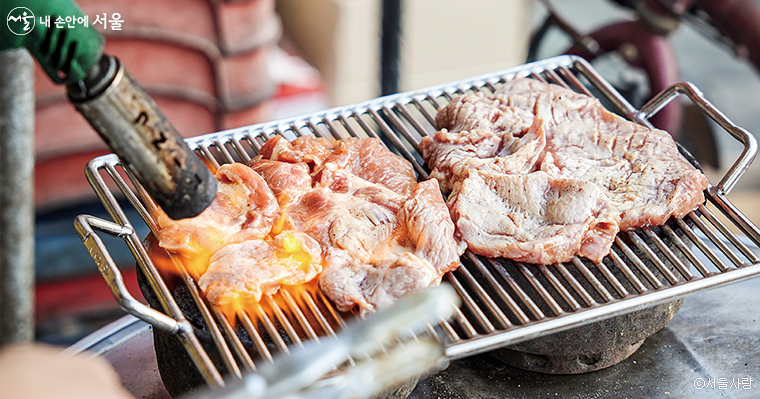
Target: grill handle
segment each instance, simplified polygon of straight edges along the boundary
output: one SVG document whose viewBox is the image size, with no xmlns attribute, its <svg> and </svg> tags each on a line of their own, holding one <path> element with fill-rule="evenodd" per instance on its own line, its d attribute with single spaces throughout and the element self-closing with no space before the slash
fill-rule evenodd
<svg viewBox="0 0 760 399">
<path fill-rule="evenodd" d="M 134 233 L 134 229 L 128 225 L 123 226 L 91 215 L 78 215 L 75 220 L 74 224 L 77 232 L 87 248 L 89 253 L 118 303 L 124 310 L 138 318 L 154 326 L 173 333 L 179 332 L 181 328 L 179 323 L 172 318 L 136 300 L 129 292 L 124 282 L 122 275 L 97 232 L 105 233 L 118 238 L 124 238 Z"/>
<path fill-rule="evenodd" d="M 737 126 L 707 100 L 699 89 L 691 83 L 681 82 L 672 85 L 655 96 L 643 106 L 639 112 L 635 112 L 630 117 L 636 120 L 647 120 L 681 94 L 685 95 L 708 116 L 736 139 L 744 145 L 744 150 L 740 156 L 729 169 L 715 188 L 717 190 L 716 194 L 727 194 L 732 189 L 754 160 L 757 152 L 757 142 L 754 136 L 742 128 Z"/>
</svg>

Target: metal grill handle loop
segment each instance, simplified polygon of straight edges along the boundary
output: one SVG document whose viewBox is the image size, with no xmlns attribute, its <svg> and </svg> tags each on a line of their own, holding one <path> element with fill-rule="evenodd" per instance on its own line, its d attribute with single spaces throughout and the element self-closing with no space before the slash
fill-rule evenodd
<svg viewBox="0 0 760 399">
<path fill-rule="evenodd" d="M 88 250 L 99 271 L 107 283 L 113 295 L 119 304 L 124 310 L 138 318 L 154 326 L 176 334 L 180 329 L 180 324 L 174 319 L 136 300 L 129 292 L 124 282 L 122 275 L 96 231 L 102 232 L 115 237 L 123 238 L 133 233 L 132 226 L 124 226 L 90 215 L 78 215 L 74 221 L 75 228 Z"/>
<path fill-rule="evenodd" d="M 727 194 L 732 189 L 754 160 L 757 152 L 757 143 L 755 137 L 744 129 L 737 126 L 709 102 L 704 97 L 701 91 L 692 84 L 687 82 L 680 82 L 672 85 L 654 97 L 642 107 L 640 112 L 644 119 L 649 118 L 681 94 L 685 95 L 708 116 L 736 139 L 744 145 L 744 150 L 715 188 L 717 190 L 716 194 Z"/>
</svg>

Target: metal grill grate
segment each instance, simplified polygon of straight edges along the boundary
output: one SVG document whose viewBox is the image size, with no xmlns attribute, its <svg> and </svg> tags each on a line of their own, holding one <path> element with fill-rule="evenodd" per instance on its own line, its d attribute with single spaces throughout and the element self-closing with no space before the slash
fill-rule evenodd
<svg viewBox="0 0 760 399">
<path fill-rule="evenodd" d="M 224 131 L 187 140 L 213 169 L 227 162 L 248 162 L 267 139 L 277 134 L 289 139 L 312 134 L 325 138 L 376 137 L 401 156 L 411 161 L 420 180 L 429 178 L 417 146 L 423 136 L 435 133 L 434 121 L 437 110 L 462 93 L 493 93 L 501 83 L 520 75 L 558 84 L 599 98 L 613 111 L 648 126 L 647 119 L 679 94 L 685 94 L 724 129 L 745 145 L 745 151 L 718 185 L 708 187 L 705 204 L 682 219 L 671 218 L 667 225 L 620 233 L 609 256 L 599 263 L 577 258 L 565 264 L 539 266 L 464 254 L 460 268 L 444 277 L 461 295 L 463 303 L 452 319 L 440 322 L 440 328 L 429 327 L 430 332 L 444 338 L 448 357 L 459 358 L 678 299 L 690 293 L 760 276 L 760 258 L 749 247 L 760 245 L 760 231 L 724 197 L 753 160 L 756 149 L 755 141 L 747 132 L 733 125 L 689 84 L 677 84 L 637 111 L 629 104 L 582 59 L 565 56 L 417 92 L 404 93 L 297 118 Z M 115 154 L 91 160 L 85 174 L 115 222 L 81 216 L 76 223 L 79 232 L 120 304 L 128 311 L 160 328 L 177 333 L 209 384 L 221 384 L 221 378 L 178 307 L 116 198 L 125 197 L 155 234 L 155 222 L 152 216 L 153 202 L 130 175 L 120 167 Z M 271 361 L 274 353 L 288 353 L 290 347 L 336 334 L 351 316 L 339 313 L 319 291 L 282 292 L 265 297 L 255 318 L 241 314 L 241 322 L 261 359 L 252 359 L 233 328 L 218 310 L 206 306 L 193 279 L 180 267 L 181 275 L 208 325 L 226 368 L 239 377 L 241 370 L 255 370 L 257 361 Z M 168 317 L 134 301 L 120 282 L 120 273 L 97 236 L 96 230 L 124 238 L 160 300 Z"/>
</svg>

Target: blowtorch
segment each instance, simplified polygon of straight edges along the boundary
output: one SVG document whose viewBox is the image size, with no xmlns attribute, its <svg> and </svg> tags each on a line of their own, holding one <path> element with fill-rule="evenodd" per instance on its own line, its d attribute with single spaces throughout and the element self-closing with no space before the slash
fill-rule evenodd
<svg viewBox="0 0 760 399">
<path fill-rule="evenodd" d="M 60 24 L 50 24 L 59 17 L 87 18 L 77 4 L 70 0 L 53 1 L 47 0 L 2 0 L 0 11 L 6 19 L 0 38 L 0 50 L 24 47 L 35 57 L 48 76 L 56 83 L 66 85 L 69 99 L 80 112 L 169 217 L 178 219 L 196 216 L 210 204 L 217 192 L 217 181 L 209 169 L 193 152 L 148 94 L 144 91 L 116 57 L 103 53 L 105 39 L 93 26 Z M 48 23 L 37 23 L 36 18 L 45 16 Z"/>
</svg>

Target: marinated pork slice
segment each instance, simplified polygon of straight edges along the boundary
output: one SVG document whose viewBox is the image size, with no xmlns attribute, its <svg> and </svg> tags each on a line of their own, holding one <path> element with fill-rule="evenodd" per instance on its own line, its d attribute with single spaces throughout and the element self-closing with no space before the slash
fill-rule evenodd
<svg viewBox="0 0 760 399">
<path fill-rule="evenodd" d="M 408 196 L 417 184 L 413 168 L 410 162 L 394 154 L 385 147 L 379 139 L 371 138 L 361 139 L 355 138 L 342 139 L 339 146 L 325 160 L 325 164 L 334 164 L 354 175 L 369 182 L 383 186 L 403 196 Z"/>
<path fill-rule="evenodd" d="M 304 163 L 294 163 L 270 160 L 259 156 L 249 162 L 248 165 L 264 179 L 277 199 L 280 206 L 285 206 L 297 200 L 302 195 L 311 189 L 312 180 L 308 166 Z"/>
<path fill-rule="evenodd" d="M 534 170 L 542 155 L 546 144 L 543 119 L 535 117 L 526 132 L 520 131 L 520 137 L 513 135 L 499 135 L 487 130 L 478 129 L 469 131 L 450 132 L 443 130 L 436 132 L 432 138 L 428 137 L 423 138 L 419 146 L 421 153 L 431 169 L 430 177 L 438 180 L 442 190 L 446 192 L 455 191 L 460 183 L 473 170 L 489 171 L 506 174 L 525 174 Z"/>
<path fill-rule="evenodd" d="M 303 284 L 315 278 L 322 269 L 321 260 L 321 247 L 313 238 L 301 232 L 293 231 L 286 231 L 274 236 L 271 240 L 251 239 L 243 242 L 230 244 L 216 252 L 210 259 L 210 266 L 197 283 L 211 303 L 222 306 L 235 302 L 258 302 L 264 294 L 275 294 L 283 285 L 294 285 Z"/>
<path fill-rule="evenodd" d="M 404 204 L 399 215 L 400 222 L 405 225 L 409 238 L 415 245 L 415 253 L 419 258 L 427 260 L 437 271 L 439 278 L 445 273 L 458 267 L 460 258 L 465 249 L 465 244 L 457 242 L 454 237 L 455 227 L 451 219 L 449 210 L 444 202 L 436 180 L 432 179 L 417 184 L 412 195 Z"/>
<path fill-rule="evenodd" d="M 484 130 L 492 132 L 500 136 L 514 134 L 519 135 L 520 131 L 525 131 L 531 123 L 533 115 L 532 111 L 512 106 L 508 97 L 499 95 L 486 96 L 481 93 L 460 96 L 439 111 L 436 116 L 436 125 L 439 129 L 443 129 L 453 132 L 477 130 Z"/>
<path fill-rule="evenodd" d="M 259 155 L 266 159 L 294 163 L 305 163 L 312 170 L 321 166 L 325 158 L 335 150 L 339 146 L 339 141 L 328 140 L 324 138 L 304 137 L 300 137 L 291 142 L 280 136 L 274 136 L 265 143 L 259 151 Z"/>
<path fill-rule="evenodd" d="M 319 181 L 319 175 L 327 165 L 333 165 L 333 171 L 337 168 L 342 169 L 368 182 L 379 184 L 392 190 L 402 196 L 408 196 L 416 184 L 416 180 L 413 168 L 408 161 L 394 154 L 385 147 L 379 139 L 369 138 L 362 139 L 352 138 L 331 142 L 323 138 L 301 137 L 291 142 L 276 136 L 265 143 L 260 152 L 264 159 L 296 163 L 304 163 L 309 165 L 312 175 Z"/>
<path fill-rule="evenodd" d="M 407 251 L 402 252 L 396 256 L 386 257 L 373 264 L 358 262 L 352 259 L 346 252 L 332 250 L 327 259 L 327 263 L 320 277 L 319 284 L 321 290 L 336 306 L 340 311 L 349 311 L 357 307 L 362 314 L 386 308 L 402 297 L 422 290 L 431 286 L 440 280 L 440 275 L 428 262 Z"/>
<path fill-rule="evenodd" d="M 474 253 L 490 257 L 504 257 L 523 262 L 545 264 L 568 261 L 577 254 L 599 262 L 607 254 L 618 231 L 619 214 L 604 192 L 595 184 L 575 179 L 555 179 L 541 171 L 524 175 L 502 175 L 475 171 L 464 181 L 451 206 L 458 233 Z"/>
<path fill-rule="evenodd" d="M 419 144 L 422 154 L 432 171 L 431 176 L 440 180 L 441 186 L 454 191 L 449 198 L 450 204 L 458 201 L 457 196 L 469 191 L 477 192 L 476 183 L 466 181 L 477 172 L 494 178 L 511 179 L 513 175 L 528 176 L 539 171 L 555 181 L 572 181 L 579 180 L 596 185 L 619 215 L 619 230 L 662 224 L 671 216 L 682 216 L 694 209 L 703 201 L 703 192 L 707 185 L 707 178 L 681 157 L 674 141 L 666 132 L 645 128 L 606 111 L 598 100 L 556 85 L 546 84 L 536 80 L 521 78 L 507 82 L 491 96 L 486 96 L 479 104 L 491 104 L 490 111 L 477 110 L 474 100 L 455 100 L 440 112 L 437 119 L 441 131 Z M 452 213 L 459 232 L 472 249 L 502 245 L 491 219 L 477 219 L 474 214 L 464 223 L 459 223 L 457 211 Z M 535 237 L 537 246 L 519 244 L 519 248 L 541 250 L 544 241 L 553 233 L 556 246 L 564 239 L 569 247 L 577 247 L 577 236 L 565 234 L 567 230 L 548 227 L 521 231 L 520 243 L 530 243 L 530 233 Z M 531 126 L 525 134 L 515 129 L 504 129 L 503 115 L 518 115 L 517 127 L 527 123 Z M 552 257 L 541 254 L 516 254 L 519 259 L 533 258 L 549 264 L 566 258 L 565 254 Z M 544 220 L 538 219 L 530 226 L 545 226 Z M 596 248 L 606 233 L 592 240 Z M 489 206 L 498 208 L 504 206 L 494 199 Z M 490 118 L 485 122 L 471 120 L 482 117 Z M 492 244 L 484 242 L 488 236 L 496 241 Z M 580 256 L 595 251 L 583 251 L 579 246 Z M 469 229 L 467 235 L 460 231 L 464 226 Z M 499 252 L 492 249 L 483 249 L 484 252 Z M 507 142 L 510 134 L 515 143 Z M 609 248 L 610 242 L 600 246 Z M 467 185 L 466 191 L 458 185 Z M 486 229 L 478 234 L 477 228 Z"/>
<path fill-rule="evenodd" d="M 285 214 L 286 221 L 284 225 L 286 229 L 291 229 L 305 232 L 315 239 L 327 249 L 334 248 L 347 251 L 353 259 L 359 262 L 370 262 L 377 247 L 390 240 L 395 231 L 399 226 L 395 210 L 349 194 L 340 193 L 324 188 L 316 188 L 303 196 L 299 201 L 288 208 Z"/>
<path fill-rule="evenodd" d="M 193 218 L 173 220 L 161 212 L 157 217 L 159 246 L 189 259 L 207 258 L 226 245 L 252 239 L 261 239 L 269 233 L 279 209 L 275 196 L 262 177 L 245 165 L 236 163 L 221 166 L 215 175 L 219 183 L 217 195 L 210 205 L 199 215 Z"/>
<path fill-rule="evenodd" d="M 453 237 L 454 227 L 436 181 L 432 180 L 418 184 L 407 198 L 379 183 L 372 183 L 351 173 L 332 162 L 325 163 L 314 188 L 284 210 L 284 228 L 302 231 L 316 239 L 323 246 L 324 269 L 320 277 L 320 288 L 340 310 L 346 311 L 358 307 L 362 313 L 382 308 L 404 295 L 439 282 L 442 275 L 458 265 L 459 257 L 464 249 Z"/>
<path fill-rule="evenodd" d="M 417 184 L 411 164 L 390 152 L 376 139 L 351 139 L 333 142 L 314 138 L 300 138 L 291 143 L 281 138 L 275 138 L 265 143 L 259 155 L 249 163 L 250 168 L 242 165 L 223 166 L 217 176 L 222 184 L 215 202 L 198 217 L 168 226 L 160 232 L 166 248 L 188 257 L 200 254 L 195 249 L 202 248 L 209 265 L 198 282 L 210 302 L 220 306 L 238 302 L 258 301 L 262 295 L 274 293 L 283 285 L 304 283 L 319 274 L 319 286 L 341 311 L 357 309 L 363 313 L 387 307 L 402 296 L 438 283 L 444 273 L 456 267 L 464 247 L 454 239 L 454 225 L 435 179 Z M 186 242 L 190 249 L 183 250 L 181 243 Z"/>
<path fill-rule="evenodd" d="M 506 94 L 522 107 L 535 109 L 537 117 L 546 120 L 545 127 L 547 141 L 545 153 L 540 168 L 556 178 L 581 178 L 602 187 L 621 214 L 621 230 L 663 224 L 671 215 L 681 217 L 696 208 L 704 199 L 703 192 L 707 187 L 708 182 L 706 177 L 680 156 L 676 143 L 667 132 L 642 126 L 629 121 L 607 111 L 598 100 L 571 91 L 562 87 L 525 79 L 501 88 L 498 92 Z M 552 94 L 550 101 L 543 103 L 531 90 L 541 89 Z"/>
</svg>

